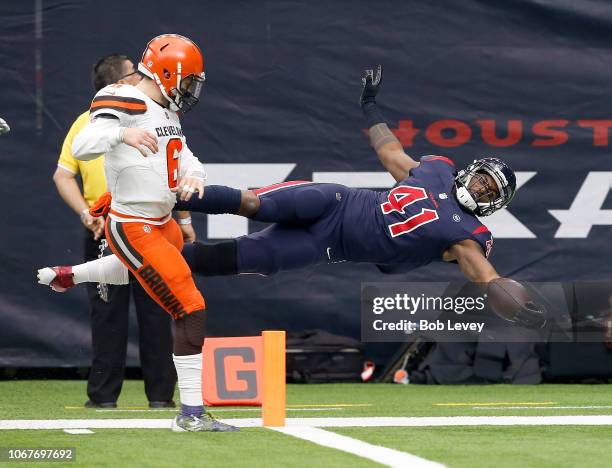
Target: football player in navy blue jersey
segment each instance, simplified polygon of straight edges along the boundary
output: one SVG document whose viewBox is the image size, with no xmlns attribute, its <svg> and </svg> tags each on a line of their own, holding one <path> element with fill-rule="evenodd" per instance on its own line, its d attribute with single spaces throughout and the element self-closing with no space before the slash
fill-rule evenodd
<svg viewBox="0 0 612 468">
<path fill-rule="evenodd" d="M 458 172 L 452 160 L 443 156 L 424 156 L 418 161 L 408 156 L 385 122 L 375 100 L 381 83 L 382 71 L 380 65 L 376 71 L 366 70 L 360 103 L 368 124 L 370 141 L 382 164 L 398 183 L 393 188 L 385 192 L 351 188 L 338 184 L 290 181 L 258 189 L 242 191 L 228 187 L 212 185 L 205 187 L 203 198 L 193 197 L 188 201 L 178 201 L 174 209 L 211 214 L 237 214 L 254 220 L 273 224 L 263 230 L 235 239 L 217 242 L 198 242 L 185 245 L 183 254 L 193 273 L 204 276 L 247 274 L 268 275 L 321 263 L 352 262 L 374 263 L 384 273 L 406 272 L 435 261 L 456 262 L 469 281 L 487 283 L 503 280 L 488 260 L 493 244 L 491 233 L 476 216 L 487 216 L 506 206 L 514 196 L 516 185 L 514 171 L 498 158 L 479 159 Z M 57 276 L 43 283 L 63 289 L 82 281 L 112 282 L 123 275 L 111 274 L 101 277 L 99 273 L 114 268 L 108 260 L 104 268 L 90 267 L 83 275 L 73 270 L 69 275 L 53 268 Z M 530 302 L 521 304 L 513 311 L 504 313 L 504 317 L 529 327 L 542 327 L 546 321 L 543 309 Z M 123 265 L 117 261 L 116 269 Z"/>
<path fill-rule="evenodd" d="M 455 261 L 471 281 L 486 283 L 500 276 L 487 259 L 493 244 L 491 233 L 475 216 L 486 216 L 507 205 L 514 195 L 516 184 L 514 173 L 504 162 L 495 158 L 480 159 L 457 173 L 453 161 L 444 156 L 426 156 L 416 161 L 405 153 L 401 144 L 389 129 L 376 105 L 375 97 L 380 85 L 382 71 L 379 67 L 375 76 L 371 69 L 366 72 L 361 99 L 361 105 L 369 125 L 371 142 L 384 166 L 398 182 L 391 190 L 381 192 L 365 189 L 356 189 L 337 184 L 314 183 L 306 181 L 290 181 L 258 189 L 241 191 L 219 186 L 206 187 L 203 199 L 193 199 L 188 202 L 179 202 L 177 209 L 209 213 L 228 213 L 239 214 L 258 221 L 275 223 L 262 231 L 228 241 L 213 244 L 197 243 L 186 247 L 185 255 L 195 272 L 205 275 L 256 273 L 265 275 L 315 264 L 344 261 L 373 263 L 386 272 L 405 272 L 434 261 Z M 211 261 L 213 252 L 219 255 L 223 249 L 225 260 Z"/>
</svg>

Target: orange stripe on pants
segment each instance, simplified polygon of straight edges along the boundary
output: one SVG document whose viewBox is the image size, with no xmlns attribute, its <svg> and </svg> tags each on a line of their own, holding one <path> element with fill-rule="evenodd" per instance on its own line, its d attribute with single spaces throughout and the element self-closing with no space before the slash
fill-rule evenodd
<svg viewBox="0 0 612 468">
<path fill-rule="evenodd" d="M 183 239 L 180 228 L 173 219 L 162 225 L 154 225 L 141 222 L 120 222 L 114 221 L 109 218 L 105 226 L 106 237 L 113 252 L 128 268 L 147 292 L 156 302 L 176 319 L 195 311 L 205 309 L 205 301 L 195 284 L 189 267 L 181 254 Z"/>
</svg>

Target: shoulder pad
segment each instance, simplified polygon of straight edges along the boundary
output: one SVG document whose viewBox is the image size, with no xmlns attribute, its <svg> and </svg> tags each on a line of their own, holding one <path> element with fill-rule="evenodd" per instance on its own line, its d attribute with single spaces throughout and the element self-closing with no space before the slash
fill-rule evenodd
<svg viewBox="0 0 612 468">
<path fill-rule="evenodd" d="M 454 162 L 449 158 L 443 156 L 433 155 L 429 155 L 421 157 L 420 161 L 421 163 L 426 162 L 441 161 L 445 163 L 454 168 L 455 166 Z"/>
<path fill-rule="evenodd" d="M 90 110 L 92 116 L 97 114 L 108 113 L 115 115 L 122 113 L 132 115 L 144 114 L 147 110 L 147 106 L 140 93 L 132 86 L 128 85 L 112 84 L 101 89 L 96 95 L 91 103 Z"/>
</svg>

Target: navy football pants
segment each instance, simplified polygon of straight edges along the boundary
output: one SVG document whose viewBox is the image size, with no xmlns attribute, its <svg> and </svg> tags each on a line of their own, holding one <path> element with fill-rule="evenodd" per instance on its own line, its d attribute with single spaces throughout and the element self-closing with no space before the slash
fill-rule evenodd
<svg viewBox="0 0 612 468">
<path fill-rule="evenodd" d="M 349 189 L 342 185 L 296 181 L 278 184 L 254 190 L 260 200 L 260 209 L 253 219 L 257 221 L 275 223 L 263 230 L 237 239 L 238 273 L 254 273 L 269 275 L 280 271 L 301 268 L 311 265 L 342 260 L 342 255 L 340 239 L 343 202 Z"/>
</svg>

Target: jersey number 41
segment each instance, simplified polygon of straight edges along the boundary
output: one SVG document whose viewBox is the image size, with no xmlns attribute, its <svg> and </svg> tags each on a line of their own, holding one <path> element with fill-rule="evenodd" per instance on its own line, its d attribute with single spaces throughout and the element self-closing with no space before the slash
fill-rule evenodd
<svg viewBox="0 0 612 468">
<path fill-rule="evenodd" d="M 428 198 L 425 188 L 410 186 L 398 186 L 390 191 L 388 197 L 388 201 L 381 205 L 382 213 L 387 214 L 394 212 L 404 214 L 405 207 L 414 203 Z M 400 222 L 388 225 L 392 237 L 396 237 L 413 231 L 423 225 L 436 220 L 439 218 L 436 210 L 426 208 L 422 208 L 420 212 Z"/>
</svg>

